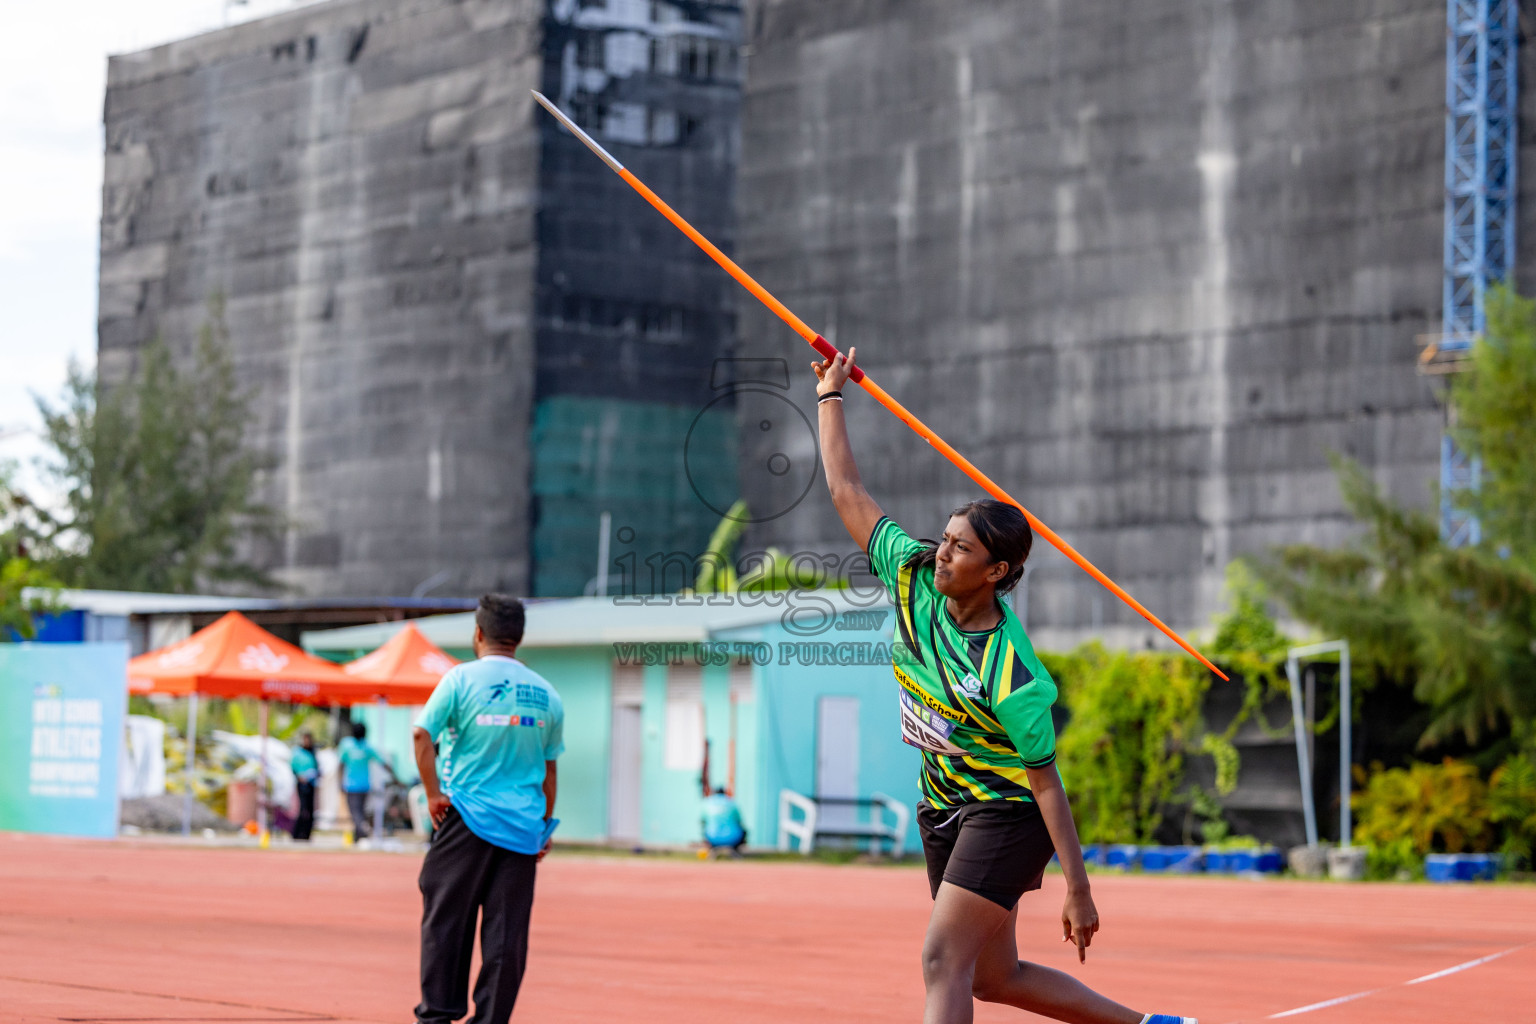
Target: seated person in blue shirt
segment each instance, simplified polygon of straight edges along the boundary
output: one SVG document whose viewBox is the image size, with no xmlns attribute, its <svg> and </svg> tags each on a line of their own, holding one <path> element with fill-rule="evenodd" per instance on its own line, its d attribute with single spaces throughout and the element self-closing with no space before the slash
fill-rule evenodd
<svg viewBox="0 0 1536 1024">
<path fill-rule="evenodd" d="M 342 789 L 354 826 L 353 836 L 354 842 L 371 834 L 371 826 L 367 816 L 366 801 L 371 788 L 370 764 L 376 762 L 383 766 L 393 780 L 399 781 L 392 768 L 367 741 L 367 727 L 361 721 L 351 725 L 351 736 L 343 737 L 337 748 Z"/>
<path fill-rule="evenodd" d="M 477 660 L 453 667 L 435 688 L 414 729 L 415 753 L 435 830 L 419 879 L 424 907 L 421 930 L 421 1003 L 414 1009 L 418 1024 L 445 1024 L 465 1016 L 468 1009 L 468 979 L 477 913 L 481 918 L 481 969 L 475 985 L 475 1024 L 506 1024 L 511 1015 L 525 969 L 536 866 L 547 850 L 556 794 L 556 759 L 563 750 L 563 708 L 560 696 L 548 682 L 514 657 L 524 633 L 525 615 L 522 603 L 514 597 L 490 593 L 480 599 L 473 642 Z M 439 785 L 435 745 L 451 757 L 452 775 L 446 785 Z"/>
<path fill-rule="evenodd" d="M 711 849 L 729 849 L 738 855 L 746 840 L 746 833 L 736 804 L 723 787 L 719 787 L 713 794 L 705 798 L 703 803 L 702 824 L 704 839 Z"/>
</svg>

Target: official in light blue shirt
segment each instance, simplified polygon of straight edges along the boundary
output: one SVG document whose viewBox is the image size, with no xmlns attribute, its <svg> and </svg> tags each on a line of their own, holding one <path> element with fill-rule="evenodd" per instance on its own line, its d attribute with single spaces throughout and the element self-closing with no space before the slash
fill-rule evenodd
<svg viewBox="0 0 1536 1024">
<path fill-rule="evenodd" d="M 356 723 L 353 727 L 353 735 L 342 738 L 336 747 L 341 773 L 341 789 L 347 793 L 367 793 L 372 787 L 370 771 L 370 764 L 375 762 L 388 766 L 384 760 L 366 739 L 366 724 Z"/>
<path fill-rule="evenodd" d="M 433 691 L 414 728 L 415 754 L 435 831 L 419 877 L 423 901 L 421 970 L 422 998 L 414 1013 L 419 1024 L 446 1024 L 468 1013 L 468 971 L 474 944 L 474 921 L 480 914 L 482 967 L 475 988 L 475 1022 L 505 1024 L 511 1015 L 523 975 L 536 868 L 548 848 L 556 794 L 556 760 L 563 750 L 563 705 L 553 686 L 515 657 L 524 636 L 525 612 L 518 598 L 490 593 L 480 599 L 474 636 L 475 661 L 450 669 Z M 441 785 L 437 771 L 438 747 L 452 763 L 452 781 Z"/>
<path fill-rule="evenodd" d="M 341 786 L 354 826 L 353 837 L 355 842 L 371 835 L 372 827 L 368 814 L 367 801 L 371 787 L 370 765 L 375 762 L 381 765 L 393 781 L 398 782 L 398 778 L 392 768 L 367 741 L 367 726 L 361 722 L 353 722 L 351 728 L 351 736 L 343 737 L 337 747 Z"/>
<path fill-rule="evenodd" d="M 444 674 L 418 718 L 415 726 L 450 749 L 454 777 L 441 788 L 444 796 L 474 834 L 493 845 L 519 853 L 538 854 L 542 848 L 546 813 L 545 780 L 563 749 L 563 705 L 552 685 L 513 656 L 487 653 Z"/>
</svg>

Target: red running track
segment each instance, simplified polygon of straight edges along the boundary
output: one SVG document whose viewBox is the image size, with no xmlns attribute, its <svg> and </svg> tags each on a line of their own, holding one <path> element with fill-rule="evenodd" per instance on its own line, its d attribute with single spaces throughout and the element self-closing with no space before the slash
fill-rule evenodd
<svg viewBox="0 0 1536 1024">
<path fill-rule="evenodd" d="M 0 1004 L 6 1021 L 341 1021 L 409 1023 L 417 978 L 418 857 L 403 855 L 218 848 L 133 841 L 88 842 L 0 833 Z M 1347 885 L 1226 879 L 1094 876 L 1094 893 L 1105 926 L 1082 968 L 1057 938 L 1062 879 L 1048 875 L 1044 891 L 1026 896 L 1020 924 L 1021 956 L 1067 970 L 1134 1008 L 1197 1015 L 1207 1024 L 1246 1021 L 1366 991 L 1374 994 L 1283 1019 L 1311 1024 L 1439 1024 L 1455 1020 L 1536 1021 L 1536 944 L 1536 886 Z M 577 856 L 554 854 L 541 868 L 528 976 L 514 1021 L 778 1024 L 786 1020 L 917 1021 L 923 1004 L 917 956 L 928 908 L 924 875 L 910 868 Z M 980 1006 L 978 1022 L 1039 1020 L 1009 1007 Z M 1410 980 L 1502 952 L 1495 960 L 1412 986 Z"/>
</svg>

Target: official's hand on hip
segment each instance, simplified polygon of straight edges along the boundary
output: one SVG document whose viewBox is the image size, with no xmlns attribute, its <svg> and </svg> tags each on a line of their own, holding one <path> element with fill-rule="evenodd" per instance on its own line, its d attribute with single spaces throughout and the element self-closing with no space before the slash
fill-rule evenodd
<svg viewBox="0 0 1536 1024">
<path fill-rule="evenodd" d="M 435 827 L 440 827 L 448 811 L 452 805 L 449 797 L 441 792 L 428 796 L 427 805 L 429 815 Z"/>
</svg>

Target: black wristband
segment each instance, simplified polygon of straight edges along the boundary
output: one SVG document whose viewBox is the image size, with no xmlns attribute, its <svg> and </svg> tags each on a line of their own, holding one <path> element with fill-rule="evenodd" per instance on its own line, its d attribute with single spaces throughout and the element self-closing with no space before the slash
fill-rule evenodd
<svg viewBox="0 0 1536 1024">
<path fill-rule="evenodd" d="M 833 399 L 841 400 L 843 396 L 840 390 L 835 390 L 818 396 L 818 405 Z"/>
</svg>

